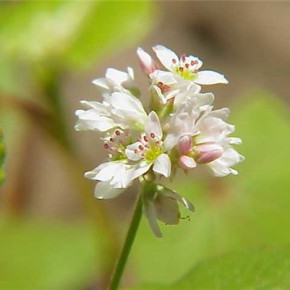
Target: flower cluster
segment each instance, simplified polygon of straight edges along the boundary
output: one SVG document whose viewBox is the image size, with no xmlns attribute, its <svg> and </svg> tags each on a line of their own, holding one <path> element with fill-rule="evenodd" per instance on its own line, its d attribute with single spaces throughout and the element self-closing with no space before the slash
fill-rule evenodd
<svg viewBox="0 0 290 290">
<path fill-rule="evenodd" d="M 196 57 L 183 55 L 179 57 L 171 50 L 158 44 L 153 49 L 159 63 L 139 47 L 137 53 L 142 70 L 149 79 L 149 108 L 145 109 L 140 100 L 140 91 L 135 83 L 133 69 L 130 68 L 125 72 L 110 68 L 106 72 L 105 77 L 92 81 L 101 90 L 102 102 L 81 101 L 84 109 L 75 111 L 78 118 L 75 130 L 94 130 L 102 133 L 103 148 L 108 152 L 108 160 L 94 169 L 85 173 L 85 177 L 98 181 L 95 190 L 95 198 L 105 199 L 116 197 L 128 187 L 138 178 L 143 183 L 150 184 L 150 192 L 143 195 L 144 212 L 153 231 L 158 236 L 162 236 L 156 220 L 159 220 L 167 224 L 178 224 L 180 216 L 177 201 L 190 210 L 194 209 L 190 202 L 173 191 L 155 181 L 156 175 L 171 179 L 178 168 L 186 171 L 190 171 L 199 166 L 208 166 L 215 176 L 222 176 L 238 173 L 231 167 L 244 159 L 231 145 L 241 143 L 240 138 L 228 137 L 234 130 L 234 126 L 225 122 L 230 112 L 227 108 L 213 110 L 214 94 L 201 92 L 201 86 L 221 83 L 226 85 L 227 81 L 222 74 L 209 70 L 200 70 L 203 62 Z"/>
</svg>

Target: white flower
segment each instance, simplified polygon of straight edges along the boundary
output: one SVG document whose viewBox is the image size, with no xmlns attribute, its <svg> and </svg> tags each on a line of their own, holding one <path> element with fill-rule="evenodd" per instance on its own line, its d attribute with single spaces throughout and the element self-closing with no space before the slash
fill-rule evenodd
<svg viewBox="0 0 290 290">
<path fill-rule="evenodd" d="M 116 69 L 110 68 L 106 70 L 105 78 L 99 78 L 94 80 L 93 83 L 94 84 L 99 87 L 102 93 L 106 94 L 110 94 L 114 92 L 119 92 L 129 94 L 127 93 L 132 93 L 135 95 L 139 95 L 139 90 L 136 85 L 134 79 L 134 72 L 132 68 L 128 67 L 126 72 L 121 71 Z"/>
<path fill-rule="evenodd" d="M 164 146 L 165 150 L 169 151 L 175 146 L 176 146 L 181 136 L 186 135 L 193 135 L 199 132 L 195 124 L 197 119 L 202 115 L 200 114 L 210 106 L 214 99 L 214 95 L 211 93 L 203 93 L 195 94 L 194 92 L 188 91 L 186 94 L 178 95 L 174 102 L 178 104 L 177 111 L 172 115 L 168 124 L 169 128 L 166 136 L 164 142 Z"/>
<path fill-rule="evenodd" d="M 141 135 L 138 141 L 126 147 L 125 153 L 129 160 L 137 162 L 135 169 L 135 178 L 145 173 L 153 166 L 153 171 L 166 177 L 169 177 L 171 172 L 171 162 L 169 156 L 162 151 L 164 151 L 163 147 L 162 140 L 163 135 L 159 119 L 156 113 L 153 110 L 148 116 L 144 129 L 145 129 L 145 133 Z"/>
<path fill-rule="evenodd" d="M 224 108 L 222 109 L 213 111 L 209 110 L 197 121 L 196 126 L 199 132 L 199 134 L 194 138 L 195 146 L 192 148 L 196 155 L 196 161 L 202 164 L 207 164 L 212 170 L 215 176 L 224 176 L 230 174 L 237 174 L 237 171 L 230 167 L 244 160 L 244 157 L 234 150 L 231 145 L 236 144 L 241 144 L 241 138 L 227 136 L 233 132 L 234 132 L 234 126 L 227 123 L 225 121 L 229 114 L 229 109 Z"/>
<path fill-rule="evenodd" d="M 112 129 L 118 127 L 122 129 L 129 129 L 142 130 L 147 116 L 142 104 L 137 98 L 129 94 L 116 92 L 105 97 L 102 103 L 98 102 L 81 101 L 81 103 L 89 109 L 85 110 L 77 110 L 76 113 L 78 120 L 75 129 L 79 131 L 82 130 L 92 130 L 104 132 Z"/>
<path fill-rule="evenodd" d="M 154 189 L 156 189 L 149 195 L 144 197 L 144 202 L 143 206 L 145 215 L 154 234 L 158 237 L 162 237 L 162 234 L 158 225 L 157 220 L 159 220 L 166 224 L 173 225 L 179 223 L 180 217 L 178 202 L 185 206 L 189 210 L 194 211 L 193 205 L 186 199 L 175 192 L 161 185 L 157 184 Z"/>
<path fill-rule="evenodd" d="M 119 195 L 126 188 L 131 184 L 132 180 L 132 173 L 131 166 L 126 164 L 125 160 L 120 160 L 116 161 L 110 161 L 102 164 L 97 167 L 91 171 L 85 172 L 85 177 L 94 180 L 99 181 L 95 188 L 95 197 L 100 199 L 104 199 L 113 198 Z"/>
<path fill-rule="evenodd" d="M 184 79 L 179 76 L 174 74 L 171 72 L 159 70 L 155 70 L 154 72 L 150 74 L 150 78 L 152 83 L 151 88 L 158 96 L 164 105 L 170 99 L 175 97 L 179 94 L 190 90 L 195 93 L 199 93 L 200 89 L 201 88 L 190 81 Z"/>
<path fill-rule="evenodd" d="M 225 121 L 229 114 L 229 110 L 226 108 L 218 110 L 212 111 L 212 107 L 208 107 L 206 111 L 202 112 L 200 116 L 197 117 L 191 129 L 191 133 L 189 129 L 183 134 L 179 136 L 177 147 L 180 154 L 179 163 L 180 166 L 185 169 L 189 169 L 193 168 L 198 164 L 204 164 L 208 165 L 216 176 L 224 176 L 231 173 L 236 174 L 238 172 L 230 167 L 240 162 L 245 159 L 231 147 L 234 144 L 240 144 L 241 140 L 238 138 L 234 138 L 227 136 L 234 131 L 234 126 L 227 123 Z M 184 124 L 185 127 L 189 125 Z"/>
<path fill-rule="evenodd" d="M 209 85 L 216 84 L 220 83 L 227 84 L 228 82 L 223 75 L 217 72 L 209 70 L 199 71 L 199 70 L 202 65 L 202 61 L 196 57 L 192 56 L 186 56 L 184 55 L 179 58 L 173 51 L 161 45 L 158 45 L 153 48 L 158 58 L 165 68 L 187 80 L 193 81 L 194 83 L 202 85 Z"/>
</svg>

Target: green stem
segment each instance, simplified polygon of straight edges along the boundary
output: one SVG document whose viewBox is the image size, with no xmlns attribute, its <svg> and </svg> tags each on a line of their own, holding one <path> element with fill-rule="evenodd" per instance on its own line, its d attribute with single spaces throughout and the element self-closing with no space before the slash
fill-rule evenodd
<svg viewBox="0 0 290 290">
<path fill-rule="evenodd" d="M 142 192 L 140 193 L 138 197 L 133 215 L 130 226 L 128 230 L 126 238 L 120 255 L 117 261 L 111 280 L 108 290 L 117 290 L 127 261 L 129 255 L 136 235 L 141 220 L 142 214 Z"/>
</svg>

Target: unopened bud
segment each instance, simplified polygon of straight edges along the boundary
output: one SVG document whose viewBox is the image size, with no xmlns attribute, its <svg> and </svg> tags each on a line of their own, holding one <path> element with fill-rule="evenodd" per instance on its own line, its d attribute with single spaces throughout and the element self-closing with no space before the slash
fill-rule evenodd
<svg viewBox="0 0 290 290">
<path fill-rule="evenodd" d="M 181 154 L 186 154 L 190 149 L 192 144 L 192 140 L 191 136 L 187 135 L 185 135 L 181 137 L 178 142 L 178 149 Z"/>
<path fill-rule="evenodd" d="M 201 164 L 209 163 L 219 158 L 223 153 L 223 149 L 220 145 L 213 143 L 206 143 L 208 144 L 203 144 L 195 146 L 194 149 L 196 156 L 195 161 Z"/>
<path fill-rule="evenodd" d="M 191 169 L 195 167 L 196 167 L 196 163 L 194 159 L 188 156 L 184 155 L 180 157 L 178 161 L 179 162 L 179 166 L 184 169 Z"/>
<path fill-rule="evenodd" d="M 139 58 L 139 61 L 141 68 L 146 75 L 148 75 L 150 74 L 158 68 L 157 64 L 155 62 L 152 57 L 141 48 L 138 48 L 137 50 L 137 54 Z"/>
</svg>

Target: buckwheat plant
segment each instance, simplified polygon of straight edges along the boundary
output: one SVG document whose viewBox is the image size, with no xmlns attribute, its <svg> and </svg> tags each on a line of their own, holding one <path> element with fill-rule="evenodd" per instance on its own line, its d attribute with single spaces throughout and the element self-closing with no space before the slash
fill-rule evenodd
<svg viewBox="0 0 290 290">
<path fill-rule="evenodd" d="M 162 178 L 174 178 L 175 173 L 179 169 L 189 172 L 200 166 L 207 166 L 215 176 L 223 176 L 237 173 L 232 166 L 242 161 L 243 157 L 231 145 L 242 143 L 239 138 L 229 136 L 234 130 L 234 126 L 225 122 L 229 115 L 229 109 L 225 108 L 215 110 L 213 106 L 214 97 L 212 93 L 202 92 L 201 86 L 217 84 L 227 84 L 228 82 L 222 74 L 209 70 L 200 70 L 203 61 L 194 56 L 177 56 L 172 50 L 160 45 L 153 47 L 156 56 L 156 60 L 139 47 L 137 53 L 140 65 L 149 82 L 149 89 L 146 93 L 150 104 L 145 108 L 140 99 L 141 94 L 135 82 L 133 69 L 129 67 L 126 72 L 110 68 L 106 72 L 105 77 L 93 81 L 100 91 L 102 96 L 102 101 L 80 101 L 84 108 L 75 112 L 78 119 L 75 129 L 79 131 L 84 130 L 91 130 L 100 132 L 104 150 L 107 154 L 107 160 L 92 170 L 85 173 L 85 177 L 97 181 L 94 193 L 97 199 L 107 199 L 116 197 L 128 188 L 135 179 L 139 180 L 140 190 L 132 220 L 122 251 L 113 274 L 109 289 L 117 289 L 124 269 L 125 264 L 134 240 L 143 211 L 154 234 L 158 237 L 162 236 L 157 221 L 170 225 L 179 223 L 180 215 L 178 203 L 182 205 L 191 211 L 195 210 L 191 202 L 166 186 L 162 185 Z"/>
</svg>

